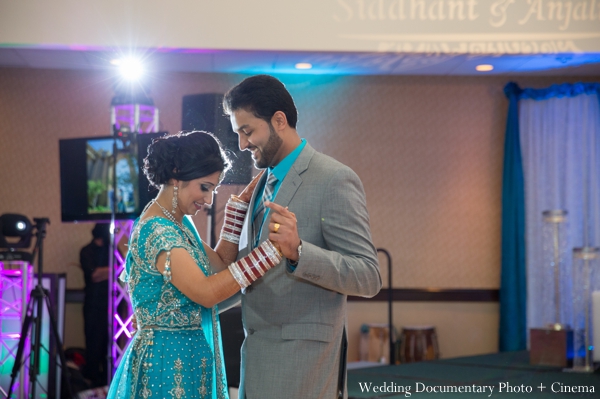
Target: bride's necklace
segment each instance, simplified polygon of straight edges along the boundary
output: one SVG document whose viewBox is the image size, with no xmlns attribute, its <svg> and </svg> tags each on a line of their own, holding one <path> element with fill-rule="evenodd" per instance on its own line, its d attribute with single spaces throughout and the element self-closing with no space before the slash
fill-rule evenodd
<svg viewBox="0 0 600 399">
<path fill-rule="evenodd" d="M 188 241 L 192 246 L 197 247 L 197 244 L 195 244 L 191 237 L 186 228 L 184 228 L 183 224 L 177 221 L 174 216 L 155 199 L 155 200 L 152 201 L 157 204 L 167 218 L 177 225 L 184 234 Z"/>
<path fill-rule="evenodd" d="M 153 201 L 155 202 L 162 211 L 165 216 L 171 221 L 181 228 L 183 231 L 183 227 L 182 223 L 177 221 L 173 215 L 156 200 Z"/>
</svg>

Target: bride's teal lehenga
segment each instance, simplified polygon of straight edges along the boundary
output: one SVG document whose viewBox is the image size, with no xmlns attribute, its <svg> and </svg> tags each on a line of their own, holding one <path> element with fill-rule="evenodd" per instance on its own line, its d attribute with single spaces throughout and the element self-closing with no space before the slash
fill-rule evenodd
<svg viewBox="0 0 600 399">
<path fill-rule="evenodd" d="M 187 298 L 157 270 L 155 263 L 159 254 L 177 247 L 187 249 L 206 276 L 212 274 L 208 259 L 195 228 L 188 218 L 184 217 L 183 229 L 163 217 L 151 217 L 135 223 L 130 239 L 125 271 L 120 278 L 127 284 L 139 330 L 135 335 L 123 355 L 112 381 L 107 399 L 150 398 L 154 399 L 177 398 L 228 399 L 225 371 L 222 356 L 222 346 L 217 307 L 207 309 Z"/>
</svg>

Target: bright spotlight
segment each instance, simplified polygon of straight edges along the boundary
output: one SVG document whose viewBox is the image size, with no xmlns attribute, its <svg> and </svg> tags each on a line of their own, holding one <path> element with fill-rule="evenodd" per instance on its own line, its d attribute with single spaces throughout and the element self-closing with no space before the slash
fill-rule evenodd
<svg viewBox="0 0 600 399">
<path fill-rule="evenodd" d="M 305 69 L 310 69 L 312 68 L 312 64 L 304 62 L 299 63 L 295 64 L 295 68 L 298 69 L 307 70 Z"/>
<path fill-rule="evenodd" d="M 493 65 L 487 64 L 480 64 L 482 65 L 477 65 L 476 68 L 477 71 L 482 72 L 492 71 L 494 69 Z"/>
<path fill-rule="evenodd" d="M 118 64 L 121 74 L 124 78 L 128 80 L 133 81 L 140 79 L 144 73 L 144 69 L 142 64 L 140 60 L 135 58 L 127 58 L 121 59 Z"/>
</svg>

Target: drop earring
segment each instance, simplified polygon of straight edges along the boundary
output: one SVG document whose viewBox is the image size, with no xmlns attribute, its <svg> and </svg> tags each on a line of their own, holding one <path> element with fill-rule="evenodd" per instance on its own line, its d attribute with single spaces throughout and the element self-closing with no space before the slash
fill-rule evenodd
<svg viewBox="0 0 600 399">
<path fill-rule="evenodd" d="M 174 185 L 173 191 L 172 208 L 171 213 L 174 214 L 176 213 L 176 210 L 178 202 L 178 186 L 176 185 Z"/>
</svg>

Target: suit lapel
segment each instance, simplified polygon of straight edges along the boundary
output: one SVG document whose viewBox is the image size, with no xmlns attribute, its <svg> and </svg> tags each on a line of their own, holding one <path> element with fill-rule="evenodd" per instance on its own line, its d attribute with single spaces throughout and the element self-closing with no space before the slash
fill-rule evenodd
<svg viewBox="0 0 600 399">
<path fill-rule="evenodd" d="M 257 189 L 264 186 L 266 182 L 266 178 L 267 174 L 265 173 L 261 177 L 252 195 L 249 205 L 248 211 L 246 215 L 242 229 L 242 233 L 240 237 L 240 241 L 238 247 L 240 252 L 246 248 L 248 249 L 248 253 L 252 249 L 251 246 L 253 236 L 252 227 L 253 229 L 252 220 L 253 212 L 258 193 L 261 190 Z"/>
<path fill-rule="evenodd" d="M 311 159 L 315 152 L 315 150 L 307 143 L 290 169 L 284 179 L 273 202 L 284 207 L 288 206 L 303 181 L 301 174 L 307 169 Z M 269 228 L 262 227 L 261 241 L 267 239 L 269 232 Z M 270 221 L 271 212 L 270 212 L 264 226 L 267 226 Z"/>
</svg>

